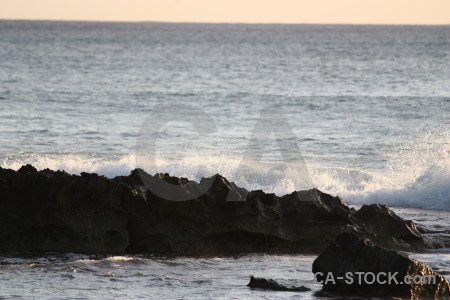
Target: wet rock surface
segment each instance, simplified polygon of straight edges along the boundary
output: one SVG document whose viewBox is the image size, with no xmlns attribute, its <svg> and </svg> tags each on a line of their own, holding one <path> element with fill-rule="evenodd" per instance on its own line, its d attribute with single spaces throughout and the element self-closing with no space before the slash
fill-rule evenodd
<svg viewBox="0 0 450 300">
<path fill-rule="evenodd" d="M 338 294 L 372 296 L 397 296 L 415 299 L 425 299 L 437 297 L 450 297 L 450 286 L 448 281 L 442 276 L 435 273 L 427 266 L 418 261 L 411 259 L 404 254 L 378 246 L 366 239 L 362 239 L 351 233 L 343 233 L 336 238 L 336 242 L 327 247 L 314 262 L 312 270 L 316 277 L 323 285 L 323 291 Z"/>
<path fill-rule="evenodd" d="M 372 204 L 370 205 L 364 205 L 358 210 L 353 212 L 351 216 L 352 222 L 358 230 L 360 232 L 355 233 L 387 248 L 409 251 L 419 251 L 428 248 L 432 248 L 434 247 L 430 241 L 424 238 L 417 228 L 416 224 L 410 220 L 404 220 L 395 214 L 390 208 L 385 205 L 377 204 Z"/>
<path fill-rule="evenodd" d="M 121 176 L 111 179 L 93 174 L 70 175 L 62 171 L 38 170 L 28 164 L 17 171 L 0 168 L 0 251 L 45 251 L 91 253 L 147 253 L 185 255 L 211 255 L 256 252 L 279 253 L 319 253 L 342 232 L 350 232 L 390 248 L 411 251 L 421 250 L 431 247 L 422 237 L 412 221 L 403 221 L 385 206 L 365 206 L 358 211 L 349 208 L 341 199 L 315 189 L 295 192 L 281 197 L 261 191 L 248 191 L 237 186 L 220 175 L 204 178 L 199 183 L 165 174 L 150 175 L 139 169 L 133 170 L 129 176 Z"/>
<path fill-rule="evenodd" d="M 302 286 L 298 287 L 294 286 L 289 287 L 284 285 L 280 284 L 274 280 L 270 279 L 260 278 L 256 278 L 252 276 L 251 275 L 250 280 L 250 281 L 247 285 L 248 287 L 253 288 L 276 291 L 284 291 L 301 292 L 310 291 L 310 289 L 306 287 Z"/>
<path fill-rule="evenodd" d="M 127 229 L 128 215 L 121 204 L 136 199 L 129 187 L 117 184 L 98 175 L 82 173 L 80 177 L 71 175 L 64 172 L 45 170 L 38 172 L 32 167 L 28 165 L 15 172 L 11 170 L 0 169 L 0 249 L 4 251 L 48 251 L 89 253 L 112 252 L 124 252 L 130 243 Z"/>
</svg>

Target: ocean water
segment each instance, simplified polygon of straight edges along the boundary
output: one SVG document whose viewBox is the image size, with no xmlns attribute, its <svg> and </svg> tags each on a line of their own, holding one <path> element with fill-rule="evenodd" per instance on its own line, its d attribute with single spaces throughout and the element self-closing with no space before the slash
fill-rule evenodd
<svg viewBox="0 0 450 300">
<path fill-rule="evenodd" d="M 390 205 L 411 219 L 428 226 L 441 226 L 442 236 L 449 234 L 450 185 L 450 26 L 377 26 L 198 24 L 61 22 L 0 21 L 0 167 L 16 169 L 28 162 L 39 168 L 63 169 L 70 173 L 95 172 L 110 177 L 127 174 L 138 165 L 150 173 L 163 172 L 196 180 L 219 173 L 243 187 L 284 194 L 300 188 L 317 187 L 355 205 L 378 202 Z M 168 298 L 186 297 L 201 298 L 228 296 L 255 298 L 266 294 L 241 289 L 250 272 L 279 279 L 306 280 L 313 257 L 252 255 L 238 258 L 206 259 L 103 258 L 46 256 L 42 258 L 4 257 L 1 264 L 5 296 L 67 294 L 90 298 L 145 296 L 148 291 L 160 295 L 172 291 Z M 431 263 L 439 260 L 443 272 L 449 272 L 450 259 L 446 249 L 420 258 Z M 142 140 L 154 139 L 153 152 L 141 154 Z M 226 286 L 231 294 L 223 295 L 215 284 Z M 142 165 L 142 156 L 155 160 L 153 165 Z M 151 277 L 130 274 L 129 269 L 136 270 Z M 297 297 L 293 294 L 282 296 L 277 293 L 266 297 Z M 65 272 L 73 265 L 79 272 Z M 42 279 L 43 284 L 36 287 L 36 277 Z M 117 276 L 100 276 L 110 271 Z M 18 284 L 6 284 L 8 277 Z M 83 272 L 83 265 L 94 270 Z M 87 286 L 85 291 L 78 291 L 79 286 Z M 264 271 L 270 260 L 271 270 Z M 209 270 L 202 264 L 212 264 Z M 181 274 L 186 269 L 194 273 Z M 165 263 L 177 265 L 168 268 Z"/>
</svg>

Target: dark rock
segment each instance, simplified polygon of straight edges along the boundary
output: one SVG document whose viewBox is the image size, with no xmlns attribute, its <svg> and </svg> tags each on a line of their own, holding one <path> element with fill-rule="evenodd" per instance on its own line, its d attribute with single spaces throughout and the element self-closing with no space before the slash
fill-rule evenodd
<svg viewBox="0 0 450 300">
<path fill-rule="evenodd" d="M 323 282 L 323 291 L 351 295 L 378 296 L 404 296 L 416 299 L 441 295 L 450 296 L 450 286 L 448 280 L 434 272 L 427 266 L 401 253 L 378 246 L 366 239 L 362 239 L 351 233 L 343 233 L 336 238 L 336 243 L 332 244 L 325 249 L 313 263 L 313 272 L 317 278 Z M 435 282 L 410 283 L 410 284 L 403 283 L 406 275 L 413 277 L 418 275 L 425 280 L 425 275 L 435 277 Z M 379 276 L 380 282 L 376 281 L 372 274 Z M 353 277 L 353 284 L 349 280 L 348 273 Z M 390 273 L 394 279 L 388 279 Z M 365 272 L 360 275 L 356 272 Z"/>
<path fill-rule="evenodd" d="M 317 252 L 321 250 L 350 224 L 349 208 L 340 199 L 323 193 L 315 189 L 291 194 L 281 197 L 259 191 L 249 192 L 228 181 L 219 174 L 209 178 L 203 178 L 200 183 L 188 181 L 172 181 L 175 187 L 169 191 L 163 191 L 168 196 L 173 197 L 180 193 L 188 194 L 204 190 L 209 187 L 203 195 L 188 201 L 169 201 L 155 194 L 152 188 L 147 192 L 146 201 L 137 201 L 126 204 L 128 211 L 133 212 L 128 225 L 130 236 L 130 246 L 128 250 L 134 252 L 153 252 L 209 255 L 248 252 L 280 252 L 284 253 Z M 168 176 L 151 176 L 144 173 L 140 175 L 154 187 Z M 130 184 L 128 177 L 116 177 L 114 181 Z M 133 190 L 137 190 L 138 179 L 132 171 Z M 321 239 L 316 238 L 321 235 Z"/>
<path fill-rule="evenodd" d="M 0 251 L 48 251 L 94 253 L 150 253 L 200 255 L 232 254 L 250 252 L 291 253 L 318 253 L 334 240 L 337 235 L 343 232 L 350 232 L 395 249 L 416 250 L 428 247 L 412 223 L 405 222 L 386 208 L 376 208 L 377 217 L 373 218 L 367 207 L 357 211 L 352 210 L 338 197 L 334 197 L 315 189 L 296 192 L 280 197 L 260 191 L 247 191 L 217 174 L 198 183 L 166 174 L 150 175 L 139 169 L 133 170 L 129 176 L 121 176 L 111 179 L 95 174 L 82 173 L 80 177 L 59 171 L 44 170 L 39 172 L 28 164 L 17 171 L 0 168 Z M 377 219 L 389 222 L 390 230 L 377 223 Z"/>
<path fill-rule="evenodd" d="M 397 216 L 394 212 L 384 205 L 376 204 L 364 205 L 352 215 L 359 224 L 363 225 L 366 231 L 374 234 L 378 234 L 386 236 L 390 235 L 395 238 L 408 241 L 413 240 L 421 240 L 421 235 L 412 221 L 406 221 Z"/>
<path fill-rule="evenodd" d="M 29 164 L 26 165 L 21 167 L 18 171 L 18 173 L 27 174 L 37 173 L 37 169 L 32 166 Z"/>
<path fill-rule="evenodd" d="M 136 197 L 127 186 L 117 184 L 107 178 L 92 174 L 83 174 L 83 176 L 71 176 L 64 172 L 54 172 L 49 170 L 39 171 L 30 166 L 24 166 L 17 172 L 0 168 L 0 178 L 4 181 L 0 188 L 0 251 L 44 251 L 98 253 L 123 253 L 129 244 L 128 232 L 126 227 L 128 220 L 128 214 L 123 208 L 122 203 L 131 201 Z"/>
<path fill-rule="evenodd" d="M 255 288 L 267 290 L 280 291 L 290 291 L 301 292 L 310 291 L 310 289 L 306 287 L 302 286 L 298 287 L 292 286 L 293 287 L 288 287 L 278 283 L 274 280 L 271 279 L 257 278 L 250 276 L 250 282 L 246 285 L 251 288 Z"/>
<path fill-rule="evenodd" d="M 398 216 L 390 209 L 385 205 L 374 204 L 370 205 L 363 205 L 359 210 L 352 213 L 352 222 L 360 231 L 360 236 L 367 238 L 376 243 L 382 245 L 387 248 L 409 251 L 419 251 L 428 248 L 432 248 L 432 245 L 427 241 L 425 241 L 414 222 L 410 220 L 404 220 Z"/>
</svg>

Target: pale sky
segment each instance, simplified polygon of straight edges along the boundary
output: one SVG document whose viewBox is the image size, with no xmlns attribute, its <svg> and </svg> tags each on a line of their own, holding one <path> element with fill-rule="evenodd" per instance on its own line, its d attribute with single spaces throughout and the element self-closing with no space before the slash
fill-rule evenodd
<svg viewBox="0 0 450 300">
<path fill-rule="evenodd" d="M 0 0 L 0 19 L 32 19 L 65 20 L 129 21 L 203 22 L 252 23 L 327 23 L 338 24 L 342 23 L 353 24 L 450 24 L 450 0 Z"/>
</svg>

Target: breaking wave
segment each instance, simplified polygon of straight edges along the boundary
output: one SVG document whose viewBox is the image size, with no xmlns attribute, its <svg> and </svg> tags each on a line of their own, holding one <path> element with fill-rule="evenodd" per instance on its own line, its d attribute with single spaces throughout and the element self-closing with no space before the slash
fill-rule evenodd
<svg viewBox="0 0 450 300">
<path fill-rule="evenodd" d="M 354 204 L 380 203 L 400 207 L 414 207 L 428 209 L 450 210 L 450 147 L 448 132 L 442 135 L 441 143 L 431 143 L 426 139 L 420 143 L 414 142 L 414 147 L 402 145 L 388 152 L 389 161 L 386 167 L 379 171 L 371 171 L 339 167 L 328 167 L 308 162 L 308 170 L 314 186 L 328 193 L 341 196 L 347 203 Z M 263 169 L 258 165 L 253 168 L 240 169 L 240 159 L 229 155 L 210 156 L 197 153 L 178 160 L 169 161 L 161 159 L 157 160 L 158 170 L 145 170 L 151 173 L 164 172 L 198 181 L 202 178 L 218 173 L 237 184 L 250 190 L 259 189 L 281 195 L 299 189 L 309 188 L 313 186 L 302 186 L 302 181 L 297 172 L 284 166 L 274 166 Z M 76 174 L 83 172 L 97 173 L 111 178 L 118 175 L 128 175 L 136 166 L 136 159 L 135 154 L 102 156 L 74 154 L 37 154 L 30 153 L 4 157 L 0 162 L 0 167 L 18 170 L 23 165 L 29 163 L 39 169 L 49 168 L 55 170 L 64 170 L 69 173 Z"/>
</svg>

